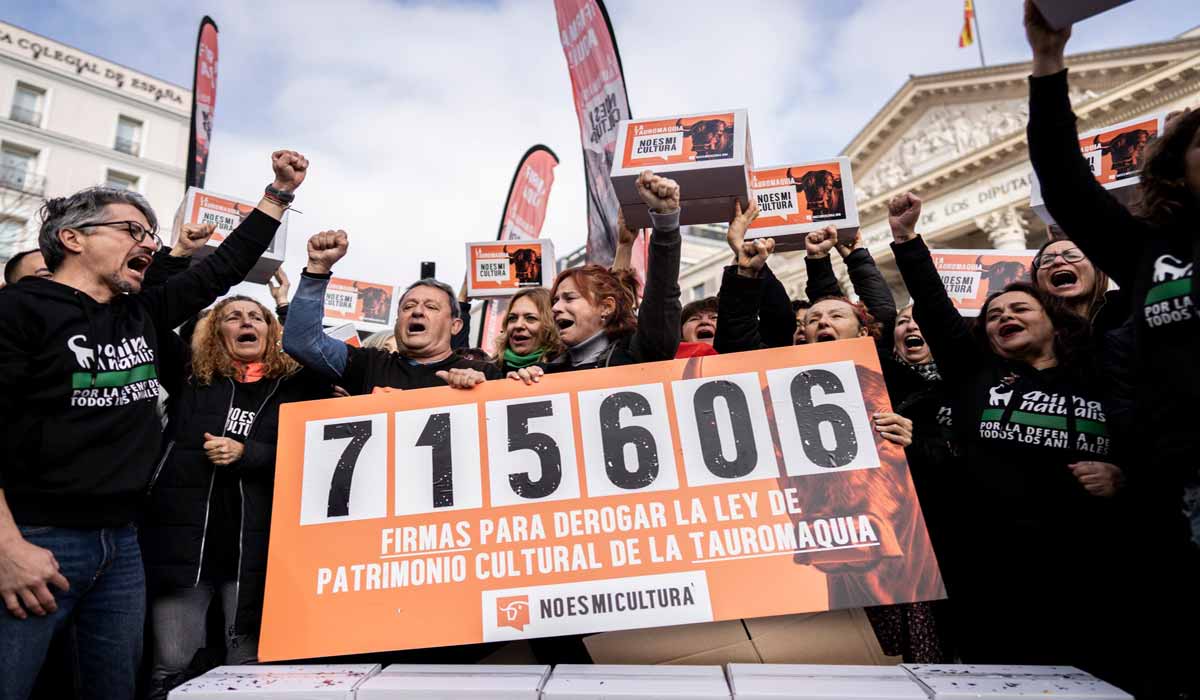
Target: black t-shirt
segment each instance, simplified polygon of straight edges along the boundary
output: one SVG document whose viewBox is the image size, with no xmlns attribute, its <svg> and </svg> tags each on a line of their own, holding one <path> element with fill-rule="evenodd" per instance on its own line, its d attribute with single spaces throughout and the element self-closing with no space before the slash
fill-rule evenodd
<svg viewBox="0 0 1200 700">
<path fill-rule="evenodd" d="M 236 580 L 238 572 L 242 500 L 236 463 L 226 466 L 217 466 L 209 503 L 208 522 L 205 536 L 202 578 L 207 581 L 218 583 Z M 234 393 L 225 420 L 223 436 L 245 443 L 248 439 L 254 422 L 274 383 L 266 379 L 250 383 L 234 382 Z"/>
<path fill-rule="evenodd" d="M 376 349 L 350 347 L 345 370 L 339 384 L 353 395 L 369 394 L 377 387 L 401 389 L 413 389 L 446 386 L 446 382 L 437 376 L 437 372 L 454 368 L 467 368 L 481 371 L 489 380 L 503 378 L 504 374 L 492 363 L 473 361 L 454 354 L 444 360 L 428 364 L 416 363 L 398 354 Z"/>
</svg>

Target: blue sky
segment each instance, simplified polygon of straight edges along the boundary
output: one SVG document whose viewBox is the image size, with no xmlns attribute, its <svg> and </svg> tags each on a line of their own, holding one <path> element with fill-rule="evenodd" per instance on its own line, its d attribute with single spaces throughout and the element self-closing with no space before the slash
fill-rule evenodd
<svg viewBox="0 0 1200 700">
<path fill-rule="evenodd" d="M 440 276 L 457 284 L 463 269 L 463 241 L 493 238 L 514 166 L 529 145 L 544 142 L 561 156 L 544 232 L 562 253 L 582 244 L 586 219 L 578 129 L 551 0 L 439 3 L 344 0 L 337 3 L 217 0 L 203 4 L 176 2 L 7 0 L 2 19 L 189 88 L 196 29 L 206 11 L 221 28 L 217 115 L 208 186 L 217 191 L 253 196 L 268 179 L 267 153 L 275 147 L 291 147 L 309 154 L 314 170 L 296 205 L 305 213 L 292 220 L 288 272 L 300 270 L 306 236 L 324 228 L 346 228 L 352 248 L 338 273 L 371 281 L 401 284 L 416 276 L 418 260 L 437 260 Z M 975 47 L 957 49 L 962 10 L 961 0 L 725 0 L 612 0 L 608 4 L 625 68 L 632 110 L 637 117 L 749 107 L 757 163 L 820 159 L 838 153 L 910 75 L 976 67 L 980 61 Z M 1200 24 L 1200 2 L 1136 0 L 1077 26 L 1069 50 L 1082 51 L 1165 40 Z M 1019 0 L 975 0 L 988 64 L 1027 60 Z"/>
</svg>

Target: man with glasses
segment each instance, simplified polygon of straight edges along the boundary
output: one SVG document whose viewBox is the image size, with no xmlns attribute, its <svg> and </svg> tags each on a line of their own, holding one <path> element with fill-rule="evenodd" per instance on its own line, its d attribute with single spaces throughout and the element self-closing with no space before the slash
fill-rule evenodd
<svg viewBox="0 0 1200 700">
<path fill-rule="evenodd" d="M 140 194 L 108 188 L 93 188 L 45 203 L 38 245 L 54 279 L 27 278 L 0 293 L 0 424 L 6 450 L 0 466 L 0 596 L 7 611 L 0 611 L 0 700 L 27 697 L 55 632 L 73 620 L 83 697 L 132 699 L 141 653 L 146 591 L 140 552 L 132 522 L 151 483 L 162 436 L 155 408 L 159 393 L 159 334 L 177 326 L 242 281 L 269 244 L 309 165 L 302 155 L 290 150 L 272 153 L 273 180 L 255 210 L 211 256 L 160 285 L 143 290 L 145 274 L 161 244 L 155 213 Z"/>
</svg>

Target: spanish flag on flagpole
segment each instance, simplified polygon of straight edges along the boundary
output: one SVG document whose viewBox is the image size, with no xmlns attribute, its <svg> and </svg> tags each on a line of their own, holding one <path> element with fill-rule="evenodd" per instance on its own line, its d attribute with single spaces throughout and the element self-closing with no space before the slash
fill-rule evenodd
<svg viewBox="0 0 1200 700">
<path fill-rule="evenodd" d="M 962 48 L 973 44 L 975 40 L 973 28 L 974 11 L 973 4 L 973 0 L 964 0 L 964 24 L 959 37 L 959 47 Z"/>
</svg>

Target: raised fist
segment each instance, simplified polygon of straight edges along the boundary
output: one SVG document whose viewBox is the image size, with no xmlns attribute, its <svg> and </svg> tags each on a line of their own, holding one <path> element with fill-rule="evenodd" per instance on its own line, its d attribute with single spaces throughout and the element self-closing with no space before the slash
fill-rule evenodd
<svg viewBox="0 0 1200 700">
<path fill-rule="evenodd" d="M 204 246 L 215 231 L 215 224 L 183 224 L 179 234 L 169 253 L 173 257 L 190 257 L 195 251 Z"/>
<path fill-rule="evenodd" d="M 618 246 L 633 246 L 639 233 L 638 229 L 632 229 L 627 227 L 622 209 L 618 208 L 617 232 Z"/>
<path fill-rule="evenodd" d="M 319 232 L 310 238 L 307 245 L 308 260 L 307 271 L 311 273 L 322 274 L 329 273 L 333 265 L 348 252 L 348 237 L 345 231 L 341 230 Z"/>
<path fill-rule="evenodd" d="M 916 236 L 915 228 L 920 218 L 922 202 L 915 194 L 909 192 L 893 197 L 889 203 L 889 222 L 895 242 L 904 242 Z"/>
<path fill-rule="evenodd" d="M 671 179 L 655 175 L 652 171 L 646 170 L 641 173 L 636 183 L 637 192 L 644 203 L 653 211 L 664 213 L 677 210 L 680 206 L 680 192 L 678 183 Z"/>
<path fill-rule="evenodd" d="M 1060 66 L 1065 50 L 1065 46 L 1071 35 L 1071 26 L 1060 29 L 1053 29 L 1032 0 L 1025 0 L 1024 13 L 1024 24 L 1027 40 L 1033 51 L 1035 62 L 1034 75 L 1047 74 Z M 1052 59 L 1045 70 L 1038 70 L 1039 59 Z"/>
<path fill-rule="evenodd" d="M 272 165 L 275 175 L 273 186 L 278 189 L 285 192 L 291 192 L 298 188 L 306 177 L 308 162 L 304 156 L 297 152 L 289 150 L 280 150 L 271 154 Z"/>
<path fill-rule="evenodd" d="M 837 240 L 837 231 L 835 227 L 831 225 L 821 229 L 807 233 L 804 240 L 806 253 L 806 256 L 812 258 L 820 258 L 827 257 Z"/>
</svg>

